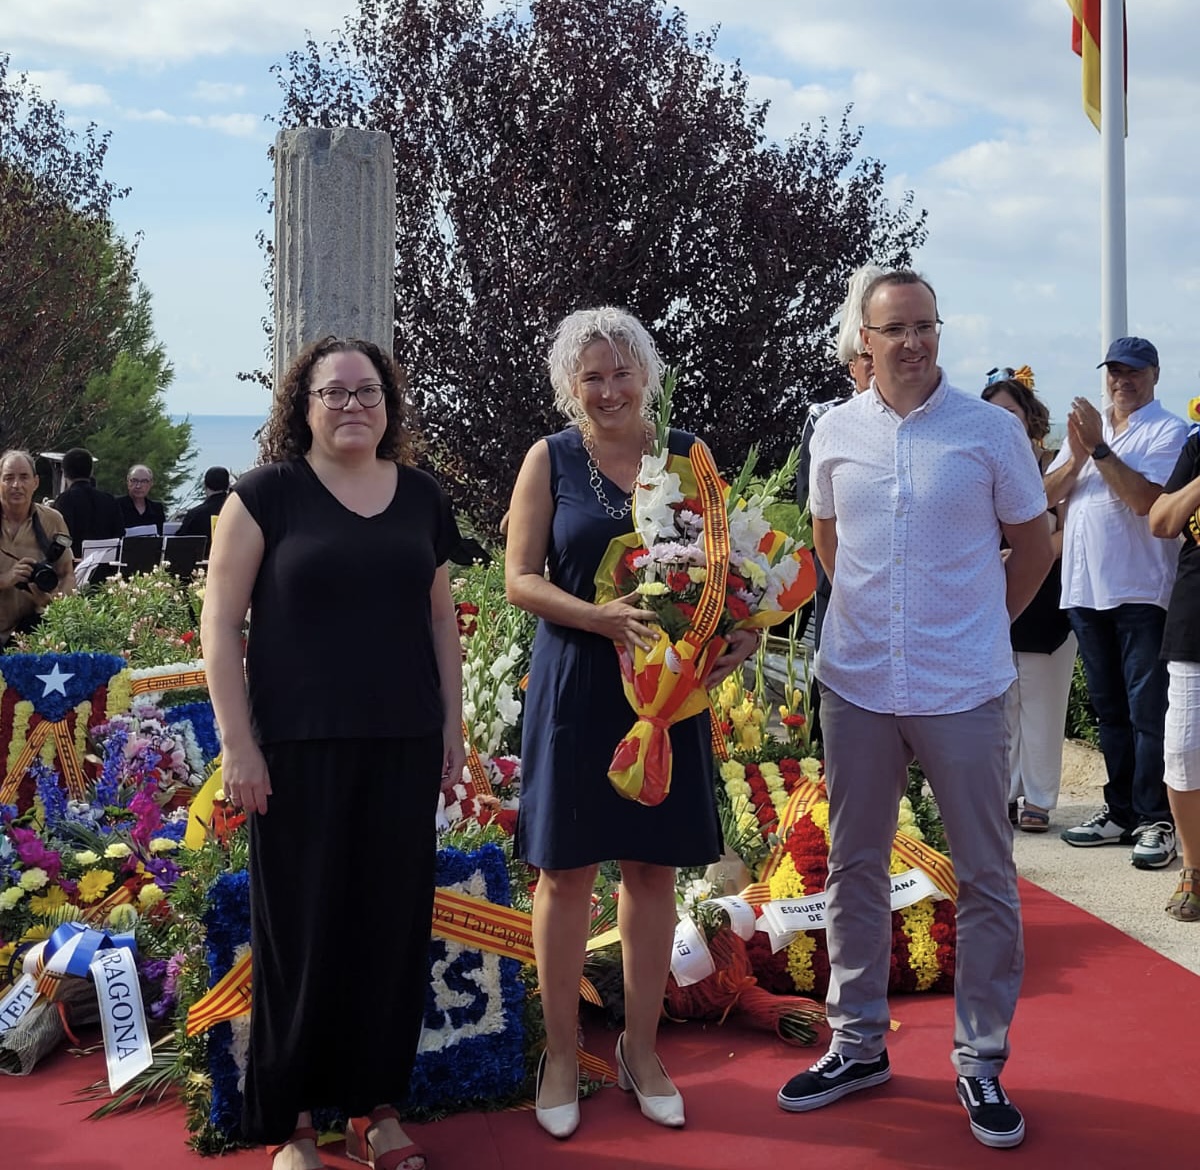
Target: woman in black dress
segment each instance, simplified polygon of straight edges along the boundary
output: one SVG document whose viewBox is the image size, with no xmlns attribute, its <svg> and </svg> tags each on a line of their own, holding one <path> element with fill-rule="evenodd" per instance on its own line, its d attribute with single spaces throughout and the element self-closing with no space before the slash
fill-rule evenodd
<svg viewBox="0 0 1200 1170">
<path fill-rule="evenodd" d="M 594 881 L 599 861 L 619 859 L 622 877 L 619 906 L 625 990 L 625 1031 L 616 1044 L 621 1087 L 634 1090 L 643 1114 L 662 1125 L 683 1125 L 683 1101 L 656 1056 L 656 1034 L 669 967 L 675 923 L 675 867 L 707 864 L 720 856 L 721 842 L 714 801 L 708 717 L 705 713 L 671 727 L 674 760 L 671 792 L 660 805 L 648 808 L 619 796 L 606 776 L 614 750 L 635 720 L 621 687 L 615 643 L 650 645 L 653 616 L 631 596 L 595 605 L 594 574 L 610 541 L 633 530 L 630 491 L 653 434 L 647 415 L 660 388 L 661 360 L 641 323 L 620 309 L 604 308 L 575 312 L 560 324 L 548 362 L 557 405 L 572 425 L 534 444 L 526 457 L 512 495 L 505 575 L 509 600 L 541 618 L 534 645 L 523 725 L 521 804 L 517 830 L 517 852 L 541 871 L 534 898 L 533 931 L 548 1043 L 538 1073 L 537 1120 L 552 1135 L 565 1139 L 578 1125 L 577 1007 Z M 738 631 L 708 680 L 714 686 L 756 648 L 756 634 Z M 671 451 L 686 455 L 693 437 L 673 430 Z"/>
<path fill-rule="evenodd" d="M 250 812 L 253 979 L 250 1045 L 245 1087 L 244 1137 L 272 1144 L 273 1170 L 314 1170 L 320 1166 L 309 1111 L 324 1106 L 342 1108 L 352 1117 L 346 1152 L 380 1170 L 422 1170 L 426 1158 L 401 1130 L 391 1103 L 404 1099 L 419 1037 L 426 989 L 435 861 L 435 818 L 439 789 L 460 777 L 462 765 L 460 645 L 445 560 L 457 534 L 448 502 L 435 480 L 413 467 L 400 379 L 389 357 L 372 343 L 329 337 L 303 351 L 276 394 L 262 445 L 266 464 L 241 477 L 223 509 L 212 551 L 201 636 L 213 702 L 222 735 L 224 788 L 230 800 Z M 253 607 L 243 683 L 241 629 L 250 603 Z M 373 975 L 364 993 L 362 959 Z"/>
</svg>

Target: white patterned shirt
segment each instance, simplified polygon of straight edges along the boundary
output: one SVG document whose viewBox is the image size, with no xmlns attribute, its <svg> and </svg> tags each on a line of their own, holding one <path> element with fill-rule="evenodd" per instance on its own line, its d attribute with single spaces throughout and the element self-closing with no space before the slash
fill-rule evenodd
<svg viewBox="0 0 1200 1170">
<path fill-rule="evenodd" d="M 1153 604 L 1167 610 L 1177 570 L 1179 540 L 1153 537 L 1147 517 L 1138 517 L 1107 484 L 1094 461 L 1088 458 L 1067 498 L 1062 564 L 1062 608 L 1111 609 L 1123 604 Z M 1113 432 L 1110 407 L 1102 412 L 1104 441 L 1121 461 L 1153 483 L 1165 486 L 1187 439 L 1188 425 L 1154 399 L 1129 415 L 1127 428 L 1119 435 Z M 1054 471 L 1069 459 L 1069 447 L 1065 444 L 1048 471 Z"/>
<path fill-rule="evenodd" d="M 869 711 L 902 715 L 945 714 L 969 710 L 1003 693 L 1015 679 L 999 525 L 1027 523 L 1047 510 L 1042 479 L 1025 430 L 1011 413 L 950 387 L 942 373 L 938 387 L 926 402 L 901 419 L 873 387 L 826 415 L 814 433 L 810 494 L 813 517 L 836 520 L 837 550 L 833 589 L 816 664 L 818 678 L 842 697 Z"/>
</svg>

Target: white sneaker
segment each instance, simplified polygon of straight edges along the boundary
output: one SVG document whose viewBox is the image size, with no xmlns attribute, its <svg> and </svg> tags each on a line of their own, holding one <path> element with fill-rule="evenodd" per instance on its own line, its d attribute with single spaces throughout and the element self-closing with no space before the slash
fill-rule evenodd
<svg viewBox="0 0 1200 1170">
<path fill-rule="evenodd" d="M 1175 829 L 1169 822 L 1156 822 L 1151 824 L 1139 826 L 1135 833 L 1135 842 L 1131 856 L 1131 864 L 1135 867 L 1143 869 L 1154 869 L 1166 867 L 1177 858 Z"/>
</svg>

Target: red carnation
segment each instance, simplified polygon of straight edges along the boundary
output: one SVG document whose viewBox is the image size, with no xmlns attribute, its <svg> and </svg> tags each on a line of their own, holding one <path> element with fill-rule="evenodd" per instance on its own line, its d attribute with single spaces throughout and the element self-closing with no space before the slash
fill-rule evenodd
<svg viewBox="0 0 1200 1170">
<path fill-rule="evenodd" d="M 692 584 L 691 578 L 687 572 L 683 570 L 673 570 L 668 573 L 666 583 L 669 589 L 674 592 L 679 593 L 689 588 Z"/>
<path fill-rule="evenodd" d="M 726 597 L 726 607 L 730 615 L 735 621 L 739 621 L 747 619 L 752 615 L 749 606 L 740 598 L 731 594 Z"/>
</svg>

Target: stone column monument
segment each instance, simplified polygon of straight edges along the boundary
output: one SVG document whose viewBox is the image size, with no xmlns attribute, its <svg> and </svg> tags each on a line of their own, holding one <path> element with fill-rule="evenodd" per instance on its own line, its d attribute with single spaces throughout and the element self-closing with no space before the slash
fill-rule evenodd
<svg viewBox="0 0 1200 1170">
<path fill-rule="evenodd" d="M 298 128 L 279 132 L 275 145 L 275 208 L 274 385 L 277 389 L 289 364 L 306 344 L 328 335 L 359 337 L 376 343 L 389 355 L 393 351 L 396 193 L 391 138 L 384 132 L 349 129 Z"/>
</svg>

